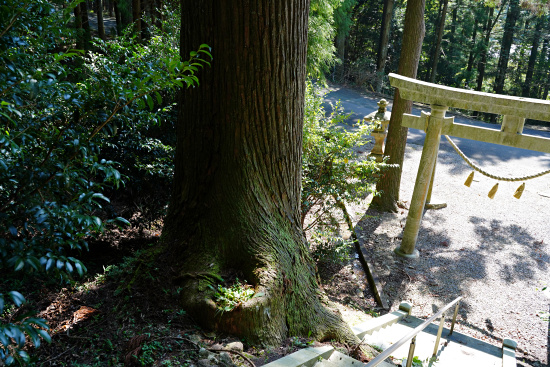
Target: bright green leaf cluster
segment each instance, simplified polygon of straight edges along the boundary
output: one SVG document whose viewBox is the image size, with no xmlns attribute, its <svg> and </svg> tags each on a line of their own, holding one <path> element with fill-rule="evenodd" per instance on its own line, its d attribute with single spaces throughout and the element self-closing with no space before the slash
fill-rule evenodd
<svg viewBox="0 0 550 367">
<path fill-rule="evenodd" d="M 218 285 L 214 298 L 219 310 L 222 312 L 229 312 L 242 303 L 245 302 L 254 297 L 255 292 L 250 285 L 245 282 L 241 283 L 237 277 L 234 284 L 228 288 Z"/>
</svg>

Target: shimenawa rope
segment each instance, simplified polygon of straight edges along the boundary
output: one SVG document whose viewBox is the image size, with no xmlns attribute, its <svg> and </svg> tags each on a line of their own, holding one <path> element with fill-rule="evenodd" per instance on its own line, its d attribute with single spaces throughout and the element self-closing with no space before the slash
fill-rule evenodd
<svg viewBox="0 0 550 367">
<path fill-rule="evenodd" d="M 493 175 L 485 171 L 478 166 L 471 162 L 458 147 L 451 139 L 449 136 L 445 135 L 445 137 L 449 142 L 454 149 L 465 162 L 476 171 L 486 176 L 496 180 L 503 181 L 512 182 L 523 181 L 540 177 L 549 173 L 550 173 L 550 170 L 544 171 L 537 174 L 527 176 L 519 177 L 512 177 L 512 178 Z"/>
</svg>

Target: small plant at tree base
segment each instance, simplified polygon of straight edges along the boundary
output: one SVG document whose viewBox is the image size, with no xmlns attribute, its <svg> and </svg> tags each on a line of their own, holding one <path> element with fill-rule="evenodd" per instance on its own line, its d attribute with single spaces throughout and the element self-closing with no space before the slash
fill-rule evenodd
<svg viewBox="0 0 550 367">
<path fill-rule="evenodd" d="M 229 312 L 242 303 L 247 301 L 253 297 L 255 293 L 251 286 L 245 282 L 241 283 L 238 278 L 237 278 L 232 286 L 227 288 L 222 286 L 223 285 L 218 285 L 217 290 L 214 296 L 215 301 L 218 305 L 218 309 L 222 312 Z"/>
</svg>

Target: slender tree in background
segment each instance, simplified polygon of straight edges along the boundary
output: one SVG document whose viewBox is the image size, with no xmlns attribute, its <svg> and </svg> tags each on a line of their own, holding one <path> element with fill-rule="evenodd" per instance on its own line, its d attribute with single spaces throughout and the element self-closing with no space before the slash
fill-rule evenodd
<svg viewBox="0 0 550 367">
<path fill-rule="evenodd" d="M 435 79 L 437 72 L 437 68 L 439 60 L 439 55 L 441 52 L 441 44 L 443 36 L 445 25 L 445 21 L 448 5 L 448 0 L 442 0 L 443 4 L 440 16 L 435 47 L 431 69 L 429 81 L 433 83 Z"/>
<path fill-rule="evenodd" d="M 75 27 L 77 33 L 76 40 L 76 48 L 79 49 L 84 49 L 84 41 L 81 33 L 83 32 L 82 29 L 82 22 L 81 9 L 80 4 L 77 4 L 74 8 L 73 13 L 74 11 Z"/>
<path fill-rule="evenodd" d="M 389 157 L 388 163 L 396 165 L 396 167 L 388 169 L 377 184 L 377 190 L 382 194 L 374 198 L 371 204 L 379 210 L 396 212 L 399 198 L 399 190 L 408 128 L 402 126 L 402 119 L 403 113 L 410 113 L 413 102 L 399 98 L 399 90 L 396 88 L 395 92 L 385 151 L 385 155 Z M 408 0 L 406 8 L 402 47 L 399 63 L 398 74 L 408 77 L 416 78 L 425 30 L 424 17 L 425 0 Z"/>
<path fill-rule="evenodd" d="M 174 183 L 174 189 L 158 252 L 162 263 L 174 273 L 173 278 L 182 289 L 182 306 L 203 325 L 246 338 L 251 341 L 273 345 L 290 335 L 330 338 L 354 343 L 359 341 L 341 318 L 322 301 L 313 262 L 300 225 L 301 160 L 309 0 L 249 1 L 200 1 L 182 0 L 181 50 L 183 57 L 204 41 L 212 47 L 214 59 L 211 66 L 201 71 L 201 86 L 185 90 L 178 120 Z M 235 275 L 253 285 L 256 296 L 229 312 L 219 312 L 214 302 L 215 288 L 221 277 L 228 280 Z"/>
<path fill-rule="evenodd" d="M 117 35 L 121 35 L 123 26 L 122 23 L 122 16 L 121 11 L 119 7 L 119 1 L 117 0 L 113 0 L 113 5 L 115 17 L 116 25 Z"/>
<path fill-rule="evenodd" d="M 459 21 L 458 16 L 458 11 L 462 5 L 462 0 L 457 0 L 455 6 L 453 7 L 451 19 L 451 26 L 449 43 L 454 46 L 456 36 L 456 32 L 458 25 Z M 477 23 L 477 18 L 473 20 Z"/>
<path fill-rule="evenodd" d="M 507 13 L 504 27 L 504 31 L 501 43 L 500 54 L 496 74 L 494 85 L 494 91 L 498 94 L 502 94 L 504 89 L 504 83 L 509 61 L 511 48 L 513 41 L 514 34 L 516 23 L 519 17 L 519 0 L 510 0 Z"/>
<path fill-rule="evenodd" d="M 475 52 L 476 44 L 476 40 L 479 23 L 477 19 L 477 17 L 474 21 L 474 25 L 472 34 L 471 43 L 470 41 L 471 48 L 469 52 L 469 54 L 466 72 L 466 77 L 469 78 L 472 72 L 476 54 Z"/>
<path fill-rule="evenodd" d="M 485 74 L 489 45 L 490 40 L 492 31 L 499 18 L 503 8 L 504 8 L 505 4 L 502 4 L 502 6 L 494 19 L 493 18 L 494 11 L 494 7 L 487 7 L 488 14 L 484 29 L 484 35 L 482 47 L 480 57 L 477 68 L 478 72 L 476 82 L 476 91 L 481 91 Z"/>
<path fill-rule="evenodd" d="M 346 64 L 346 43 L 352 23 L 352 19 L 353 9 L 357 2 L 357 0 L 343 0 L 339 7 L 335 9 L 334 17 L 336 28 L 336 35 L 335 40 L 336 54 L 339 61 L 335 68 L 335 74 L 338 80 L 339 81 L 343 81 Z"/>
<path fill-rule="evenodd" d="M 385 0 L 384 4 L 381 29 L 377 55 L 377 76 L 376 91 L 380 92 L 382 88 L 382 80 L 384 73 L 388 51 L 392 18 L 393 12 L 394 0 Z"/>
<path fill-rule="evenodd" d="M 89 50 L 91 45 L 91 30 L 89 20 L 89 9 L 86 1 L 84 1 L 80 3 L 81 10 L 82 26 L 84 30 L 84 45 L 86 50 Z"/>
<path fill-rule="evenodd" d="M 544 84 L 549 63 L 548 60 L 548 52 L 550 40 L 550 25 L 549 18 L 550 17 L 546 16 L 543 32 L 544 37 L 541 50 L 539 54 L 539 59 L 536 66 L 535 89 L 532 93 L 538 98 L 545 99 L 543 98 Z"/>
<path fill-rule="evenodd" d="M 103 15 L 103 1 L 101 0 L 96 0 L 95 3 L 96 7 L 96 11 L 98 28 L 98 35 L 102 40 L 106 40 Z"/>
<path fill-rule="evenodd" d="M 142 33 L 142 25 L 141 18 L 142 14 L 141 9 L 141 0 L 132 0 L 132 21 L 134 25 L 135 34 L 138 39 L 141 39 Z"/>
<path fill-rule="evenodd" d="M 537 18 L 535 28 L 533 34 L 530 54 L 526 73 L 525 80 L 523 84 L 522 92 L 522 96 L 527 97 L 533 96 L 531 92 L 532 80 L 538 55 L 538 51 L 540 42 L 541 31 L 543 26 L 546 19 L 542 16 Z"/>
</svg>

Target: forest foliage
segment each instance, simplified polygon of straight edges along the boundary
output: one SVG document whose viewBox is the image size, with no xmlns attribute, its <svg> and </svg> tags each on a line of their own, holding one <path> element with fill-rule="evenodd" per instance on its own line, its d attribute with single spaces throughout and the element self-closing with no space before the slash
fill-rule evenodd
<svg viewBox="0 0 550 367">
<path fill-rule="evenodd" d="M 14 273 L 22 276 L 3 283 L 0 289 L 0 360 L 8 364 L 30 358 L 23 347 L 28 339 L 37 347 L 44 340 L 49 342 L 48 325 L 30 310 L 24 308 L 26 284 L 42 279 L 69 284 L 86 272 L 86 265 L 77 258 L 93 238 L 115 226 L 141 225 L 123 218 L 110 200 L 116 196 L 139 202 L 152 217 L 162 216 L 168 199 L 145 201 L 152 189 L 169 193 L 173 165 L 176 94 L 179 88 L 200 87 L 200 69 L 215 61 L 215 52 L 203 43 L 184 60 L 179 57 L 179 11 L 174 4 L 150 0 L 136 15 L 129 0 L 93 1 L 6 0 L 0 6 L 0 274 Z M 419 68 L 419 79 L 428 80 L 433 74 L 436 83 L 488 92 L 495 91 L 496 76 L 504 73 L 503 93 L 547 100 L 550 84 L 550 19 L 543 3 L 523 2 L 514 8 L 512 1 L 451 0 L 427 0 L 425 9 L 426 31 Z M 381 81 L 383 93 L 392 93 L 386 75 L 398 69 L 406 1 L 394 1 L 387 55 L 383 72 L 376 70 L 384 1 L 344 0 L 311 0 L 307 68 L 311 80 L 343 83 L 373 91 Z M 321 90 L 311 81 L 307 85 L 304 142 L 302 216 L 316 209 L 318 222 L 334 200 L 353 201 L 365 194 L 382 166 L 371 161 L 357 161 L 352 148 L 362 144 L 369 127 L 360 124 L 355 133 L 339 128 L 345 117 L 336 106 L 328 116 L 323 106 Z M 89 24 L 99 5 L 105 13 L 116 17 L 116 27 L 100 35 Z M 512 35 L 507 59 L 503 60 L 502 40 Z M 516 19 L 510 27 L 506 21 L 513 15 Z"/>
</svg>

